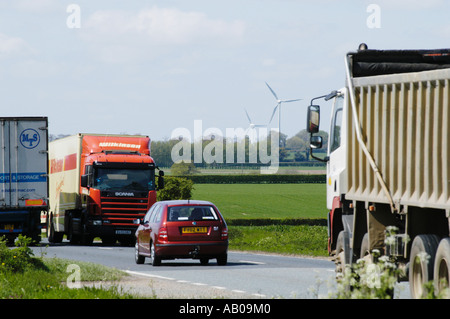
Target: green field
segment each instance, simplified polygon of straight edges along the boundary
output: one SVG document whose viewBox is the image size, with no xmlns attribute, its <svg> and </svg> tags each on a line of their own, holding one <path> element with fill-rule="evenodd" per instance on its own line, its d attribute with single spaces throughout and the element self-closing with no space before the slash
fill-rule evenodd
<svg viewBox="0 0 450 319">
<path fill-rule="evenodd" d="M 243 219 L 266 218 L 282 219 L 287 218 L 327 218 L 326 199 L 326 184 L 195 184 L 192 199 L 211 201 L 217 206 L 226 219 Z"/>
</svg>

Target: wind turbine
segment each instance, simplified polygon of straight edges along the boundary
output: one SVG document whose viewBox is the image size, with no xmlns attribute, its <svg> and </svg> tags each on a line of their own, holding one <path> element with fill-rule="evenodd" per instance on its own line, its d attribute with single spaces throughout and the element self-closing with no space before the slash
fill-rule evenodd
<svg viewBox="0 0 450 319">
<path fill-rule="evenodd" d="M 275 98 L 277 102 L 277 104 L 274 109 L 271 117 L 269 123 L 270 124 L 277 109 L 278 107 L 278 118 L 279 138 L 279 143 L 281 140 L 281 104 L 284 103 L 299 101 L 302 99 L 292 99 L 286 100 L 278 98 L 277 94 L 274 91 L 269 85 L 266 81 L 265 83 L 266 85 L 269 89 Z"/>
<path fill-rule="evenodd" d="M 254 131 L 253 130 L 258 127 L 266 127 L 269 125 L 267 124 L 268 125 L 260 124 L 254 124 L 251 119 L 246 109 L 244 107 L 245 112 L 249 122 L 249 126 L 246 131 L 245 134 L 246 135 L 249 130 L 250 130 Z"/>
</svg>

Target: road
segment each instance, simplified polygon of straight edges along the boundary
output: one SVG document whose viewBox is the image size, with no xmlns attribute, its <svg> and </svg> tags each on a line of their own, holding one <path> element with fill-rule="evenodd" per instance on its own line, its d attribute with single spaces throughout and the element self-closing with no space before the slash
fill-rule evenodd
<svg viewBox="0 0 450 319">
<path fill-rule="evenodd" d="M 161 266 L 153 267 L 147 262 L 141 266 L 134 263 L 134 247 L 110 246 L 104 246 L 97 244 L 90 246 L 72 246 L 65 242 L 41 247 L 34 247 L 35 255 L 39 256 L 44 252 L 46 257 L 53 257 L 92 262 L 127 271 L 131 276 L 127 286 L 137 286 L 137 291 L 143 287 L 150 291 L 159 298 L 281 298 L 285 299 L 296 298 L 305 299 L 326 298 L 328 294 L 335 291 L 334 270 L 334 264 L 328 260 L 316 258 L 307 258 L 240 252 L 229 252 L 227 266 L 218 266 L 214 260 L 210 261 L 209 265 L 205 266 L 200 265 L 199 261 L 187 259 L 163 261 Z M 397 297 L 402 299 L 408 298 L 409 290 L 402 287 Z"/>
</svg>

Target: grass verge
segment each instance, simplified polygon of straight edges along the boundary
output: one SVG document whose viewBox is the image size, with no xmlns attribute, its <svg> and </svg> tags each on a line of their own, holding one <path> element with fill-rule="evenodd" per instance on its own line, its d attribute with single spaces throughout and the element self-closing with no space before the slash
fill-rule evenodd
<svg viewBox="0 0 450 319">
<path fill-rule="evenodd" d="M 10 249 L 6 244 L 5 240 L 0 239 L 0 299 L 130 299 L 135 297 L 126 293 L 114 285 L 108 287 L 110 288 L 98 287 L 89 287 L 73 288 L 68 286 L 68 279 L 73 278 L 80 281 L 116 281 L 127 274 L 118 270 L 95 264 L 55 258 L 34 257 L 32 250 L 27 245 L 31 242 L 27 238 L 19 236 L 19 240 L 17 242 L 18 248 Z M 76 275 L 73 269 L 77 269 L 80 271 Z M 67 267 L 70 265 L 76 265 L 74 268 Z"/>
<path fill-rule="evenodd" d="M 296 226 L 284 225 L 272 225 L 270 226 L 229 226 L 229 249 L 232 250 L 269 252 L 285 254 L 294 254 L 312 256 L 328 256 L 327 245 L 327 226 L 314 226 L 300 225 Z"/>
</svg>

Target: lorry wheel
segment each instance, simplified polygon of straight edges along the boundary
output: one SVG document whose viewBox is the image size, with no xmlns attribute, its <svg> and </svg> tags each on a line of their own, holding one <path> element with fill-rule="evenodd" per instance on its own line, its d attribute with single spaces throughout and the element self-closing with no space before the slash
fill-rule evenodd
<svg viewBox="0 0 450 319">
<path fill-rule="evenodd" d="M 434 278 L 435 292 L 436 296 L 445 298 L 450 299 L 450 238 L 445 238 L 441 240 L 436 253 L 434 268 Z"/>
<path fill-rule="evenodd" d="M 369 247 L 369 240 L 368 233 L 366 233 L 363 237 L 361 244 L 360 259 L 364 259 L 367 263 L 371 263 L 372 261 L 372 256 Z"/>
<path fill-rule="evenodd" d="M 428 290 L 423 286 L 429 281 L 433 279 L 434 260 L 439 242 L 439 238 L 435 235 L 417 235 L 412 244 L 411 249 L 409 269 L 409 280 L 411 295 L 412 298 L 417 299 L 426 297 Z"/>
<path fill-rule="evenodd" d="M 48 241 L 51 243 L 61 243 L 63 238 L 63 233 L 59 232 L 56 232 L 54 226 L 53 222 L 53 218 L 50 218 L 50 220 L 47 220 Z"/>
<path fill-rule="evenodd" d="M 346 259 L 346 255 L 348 255 L 347 249 L 348 245 L 345 244 L 345 236 L 344 231 L 341 231 L 338 236 L 336 246 L 336 253 L 334 263 L 335 261 L 336 271 L 336 277 L 338 280 L 345 275 L 346 267 L 347 263 Z"/>
</svg>

